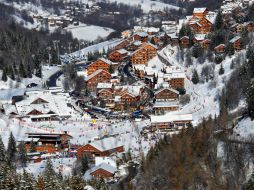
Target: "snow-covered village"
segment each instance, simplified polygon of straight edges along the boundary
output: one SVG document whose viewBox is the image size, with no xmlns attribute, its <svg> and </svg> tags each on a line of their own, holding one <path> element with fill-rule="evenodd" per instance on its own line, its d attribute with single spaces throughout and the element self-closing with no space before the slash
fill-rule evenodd
<svg viewBox="0 0 254 190">
<path fill-rule="evenodd" d="M 66 1 L 0 0 L 0 185 L 0 189 L 16 189 L 59 190 L 63 189 L 106 190 L 140 190 L 144 189 L 159 190 L 210 190 L 254 190 L 254 84 L 254 1 L 250 0 L 158 0 L 124 0 L 108 1 L 96 0 Z"/>
</svg>

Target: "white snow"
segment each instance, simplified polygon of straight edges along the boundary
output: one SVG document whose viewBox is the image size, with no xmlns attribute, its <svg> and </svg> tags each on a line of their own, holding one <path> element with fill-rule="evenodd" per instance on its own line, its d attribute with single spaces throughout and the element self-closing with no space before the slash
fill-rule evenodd
<svg viewBox="0 0 254 190">
<path fill-rule="evenodd" d="M 59 171 L 61 172 L 63 176 L 70 176 L 72 173 L 72 168 L 74 167 L 74 163 L 76 160 L 76 158 L 54 158 L 52 159 L 51 160 L 53 165 L 54 171 L 58 173 Z M 46 160 L 41 161 L 43 162 L 37 163 L 29 163 L 27 167 L 25 167 L 25 170 L 30 173 L 32 173 L 37 176 L 41 174 L 44 171 L 46 163 Z M 18 172 L 23 172 L 23 168 L 19 168 L 21 169 L 18 169 Z"/>
<path fill-rule="evenodd" d="M 72 32 L 74 38 L 76 38 L 80 40 L 93 41 L 98 39 L 99 38 L 103 38 L 107 37 L 110 33 L 114 32 L 114 30 L 110 28 L 103 27 L 92 25 L 83 24 L 79 24 L 79 26 L 75 26 L 71 25 L 64 29 L 66 29 Z"/>
<path fill-rule="evenodd" d="M 62 56 L 63 58 L 63 59 L 67 60 L 77 58 L 81 56 L 87 56 L 88 53 L 93 53 L 97 51 L 102 52 L 104 48 L 105 52 L 106 51 L 114 47 L 119 44 L 122 40 L 123 39 L 114 39 L 106 41 L 93 45 L 89 46 L 80 50 L 67 55 Z"/>
<path fill-rule="evenodd" d="M 238 135 L 239 135 L 239 137 L 246 139 L 250 137 L 253 137 L 254 135 L 254 121 L 249 118 L 245 118 L 241 120 L 234 129 L 234 133 Z"/>
<path fill-rule="evenodd" d="M 147 13 L 147 12 L 152 11 L 157 11 L 162 10 L 162 12 L 164 8 L 173 9 L 179 9 L 179 7 L 163 3 L 158 1 L 146 0 L 109 0 L 109 2 L 114 2 L 127 4 L 133 6 L 140 6 L 143 11 Z"/>
</svg>

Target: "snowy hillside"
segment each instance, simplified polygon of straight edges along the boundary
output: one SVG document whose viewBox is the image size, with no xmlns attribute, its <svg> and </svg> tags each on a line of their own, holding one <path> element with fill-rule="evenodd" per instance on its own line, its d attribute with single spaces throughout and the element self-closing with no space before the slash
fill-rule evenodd
<svg viewBox="0 0 254 190">
<path fill-rule="evenodd" d="M 171 9 L 179 9 L 179 7 L 163 3 L 158 1 L 148 0 L 107 0 L 110 2 L 115 2 L 122 3 L 133 6 L 140 6 L 143 11 L 147 13 L 148 12 L 152 10 L 153 11 L 157 11 L 162 10 L 166 8 Z M 82 2 L 86 3 L 89 1 L 87 0 L 82 0 Z M 103 1 L 101 0 L 96 0 L 99 1 Z"/>
<path fill-rule="evenodd" d="M 191 66 L 185 68 L 185 62 L 179 58 L 179 49 L 176 47 L 172 47 L 170 45 L 158 52 L 165 59 L 172 65 L 177 66 L 181 68 L 185 71 L 186 78 L 185 82 L 186 86 L 186 93 L 190 95 L 190 102 L 179 111 L 175 112 L 180 114 L 184 114 L 193 113 L 193 124 L 196 125 L 201 122 L 203 118 L 207 118 L 209 115 L 213 116 L 218 115 L 219 111 L 219 96 L 226 82 L 229 78 L 234 69 L 230 69 L 230 65 L 237 55 L 242 54 L 244 55 L 244 51 L 236 53 L 233 57 L 226 57 L 224 61 L 223 60 L 221 64 L 223 65 L 225 71 L 223 75 L 219 75 L 220 64 L 212 63 L 206 60 L 205 62 L 201 64 L 196 60 L 194 59 Z M 214 66 L 214 79 L 207 82 L 199 83 L 195 86 L 190 79 L 195 68 L 201 76 L 202 68 L 208 66 Z M 150 69 L 156 70 L 155 73 L 159 74 L 163 72 L 161 72 L 161 67 L 167 66 L 159 60 L 157 55 L 148 65 L 150 65 Z M 154 63 L 157 63 L 155 68 Z"/>
</svg>

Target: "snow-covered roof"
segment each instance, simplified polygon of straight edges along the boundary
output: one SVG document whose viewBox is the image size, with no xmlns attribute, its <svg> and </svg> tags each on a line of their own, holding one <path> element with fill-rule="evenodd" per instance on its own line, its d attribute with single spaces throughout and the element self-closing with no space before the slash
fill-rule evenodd
<svg viewBox="0 0 254 190">
<path fill-rule="evenodd" d="M 53 94 L 49 91 L 36 91 L 32 92 L 28 92 L 24 100 L 15 103 L 16 108 L 20 116 L 25 116 L 30 112 L 34 110 L 36 110 L 44 114 L 53 114 L 61 116 L 65 116 L 70 115 L 71 109 L 71 108 L 67 106 L 68 101 L 67 97 L 62 94 Z M 36 104 L 33 104 L 34 101 L 39 99 L 44 100 L 46 100 L 40 103 Z"/>
<path fill-rule="evenodd" d="M 130 93 L 136 96 L 138 96 L 140 94 L 141 90 L 143 87 L 142 85 L 126 85 L 122 86 L 115 86 L 115 89 L 121 89 L 125 90 Z"/>
<path fill-rule="evenodd" d="M 179 107 L 179 102 L 178 101 L 174 101 L 162 102 L 158 102 L 156 101 L 153 106 L 155 108 L 170 107 Z"/>
<path fill-rule="evenodd" d="M 217 13 L 213 12 L 209 12 L 206 16 L 206 19 L 213 24 L 214 24 L 216 19 Z"/>
<path fill-rule="evenodd" d="M 154 123 L 166 123 L 180 121 L 191 121 L 193 120 L 192 115 L 193 114 L 180 114 L 170 113 L 166 113 L 168 114 L 157 116 L 150 116 L 151 118 L 151 122 Z"/>
<path fill-rule="evenodd" d="M 238 36 L 236 36 L 228 42 L 233 43 L 234 43 L 238 40 L 242 38 Z"/>
<path fill-rule="evenodd" d="M 108 137 L 110 138 L 105 138 L 101 140 L 98 140 L 90 143 L 88 143 L 92 146 L 101 151 L 105 151 L 114 149 L 115 148 L 123 146 L 123 142 L 119 141 L 116 138 L 112 137 Z"/>
<path fill-rule="evenodd" d="M 84 179 L 88 180 L 92 179 L 92 178 L 91 174 L 99 169 L 102 169 L 112 174 L 114 174 L 117 170 L 117 168 L 108 164 L 104 163 L 100 163 L 102 164 L 95 166 L 88 170 L 86 172 L 83 177 Z"/>
<path fill-rule="evenodd" d="M 180 38 L 180 40 L 185 39 L 189 39 L 189 37 L 188 36 L 184 36 Z"/>
<path fill-rule="evenodd" d="M 168 90 L 174 92 L 174 93 L 178 94 L 180 93 L 176 90 L 172 88 L 163 88 L 161 89 L 160 89 L 154 93 L 156 95 L 161 92 L 165 90 Z"/>
<path fill-rule="evenodd" d="M 135 34 L 133 35 L 137 35 L 141 37 L 147 37 L 149 35 L 145 32 L 138 32 Z"/>
<path fill-rule="evenodd" d="M 208 9 L 204 7 L 205 8 L 194 8 L 193 13 L 203 13 Z"/>
<path fill-rule="evenodd" d="M 173 39 L 178 39 L 178 37 L 176 33 L 172 33 L 174 34 L 169 34 L 168 36 Z"/>
<path fill-rule="evenodd" d="M 136 53 L 142 49 L 146 46 L 148 45 L 155 48 L 155 49 L 159 49 L 158 48 L 157 46 L 150 43 L 143 43 L 141 47 L 140 47 L 131 54 L 132 55 Z"/>
<path fill-rule="evenodd" d="M 128 52 L 128 51 L 124 49 L 121 49 L 116 51 L 119 53 L 122 54 L 127 54 Z"/>
<path fill-rule="evenodd" d="M 104 58 L 100 58 L 99 60 L 100 60 L 108 64 L 108 65 L 112 65 L 113 63 L 113 62 L 109 60 Z"/>
<path fill-rule="evenodd" d="M 108 74 L 108 72 L 102 69 L 99 69 L 97 70 L 90 75 L 85 78 L 85 81 L 87 81 L 94 77 L 95 76 L 102 72 L 107 72 Z M 109 72 L 109 74 L 110 74 L 110 73 Z"/>
<path fill-rule="evenodd" d="M 185 73 L 183 72 L 176 72 L 172 73 L 164 74 L 164 78 L 169 79 L 181 78 L 185 78 Z"/>
<path fill-rule="evenodd" d="M 206 35 L 204 34 L 196 34 L 194 38 L 198 41 L 201 41 L 205 39 Z"/>
<path fill-rule="evenodd" d="M 116 161 L 114 160 L 110 157 L 95 157 L 95 166 L 97 166 L 103 163 L 109 164 L 110 165 L 114 167 L 117 167 Z"/>
<path fill-rule="evenodd" d="M 6 115 L 9 115 L 15 113 L 13 114 L 18 114 L 17 110 L 15 105 L 8 104 L 4 104 L 3 107 L 4 111 Z"/>
<path fill-rule="evenodd" d="M 97 85 L 97 89 L 108 89 L 112 88 L 113 84 L 111 83 L 98 83 Z"/>
<path fill-rule="evenodd" d="M 105 163 L 101 163 L 101 164 L 92 168 L 91 169 L 90 173 L 92 173 L 97 170 L 100 169 L 106 170 L 107 171 L 113 174 L 117 171 L 117 168 Z"/>
<path fill-rule="evenodd" d="M 139 41 L 136 40 L 131 43 L 134 44 L 132 45 L 139 46 L 143 44 Z"/>
<path fill-rule="evenodd" d="M 214 48 L 216 49 L 222 46 L 223 47 L 225 47 L 225 44 L 220 44 Z"/>
<path fill-rule="evenodd" d="M 150 27 L 149 27 L 147 31 L 148 32 L 155 32 L 156 33 L 160 31 L 160 28 Z"/>
</svg>

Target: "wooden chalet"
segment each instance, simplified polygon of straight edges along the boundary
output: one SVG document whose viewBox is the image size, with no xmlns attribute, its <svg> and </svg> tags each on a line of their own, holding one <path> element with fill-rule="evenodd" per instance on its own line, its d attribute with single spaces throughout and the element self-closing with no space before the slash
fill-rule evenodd
<svg viewBox="0 0 254 190">
<path fill-rule="evenodd" d="M 101 164 L 92 168 L 91 169 L 89 172 L 92 177 L 100 179 L 102 178 L 105 179 L 111 179 L 113 178 L 115 173 L 117 170 L 116 168 L 110 165 L 105 163 L 101 163 Z"/>
<path fill-rule="evenodd" d="M 102 58 L 100 59 L 99 59 L 93 62 L 86 68 L 88 75 L 90 75 L 96 71 L 100 69 L 107 71 L 109 70 L 110 65 L 113 65 L 113 63 L 109 60 Z"/>
<path fill-rule="evenodd" d="M 133 42 L 129 44 L 126 48 L 127 50 L 133 52 L 131 51 L 135 51 L 142 46 L 142 42 L 138 41 L 133 41 Z"/>
<path fill-rule="evenodd" d="M 111 99 L 114 97 L 114 93 L 112 89 L 102 89 L 97 92 L 97 97 L 104 100 Z"/>
<path fill-rule="evenodd" d="M 172 47 L 173 46 L 179 45 L 179 40 L 178 36 L 172 34 L 170 35 L 169 36 L 169 41 Z"/>
<path fill-rule="evenodd" d="M 132 53 L 131 60 L 132 64 L 147 64 L 148 62 L 149 61 L 156 56 L 157 51 L 157 47 L 152 44 L 148 43 L 143 43 L 141 47 Z"/>
<path fill-rule="evenodd" d="M 161 101 L 159 102 L 163 101 L 178 100 L 179 98 L 179 93 L 178 91 L 171 88 L 165 88 L 158 90 L 154 93 L 156 101 Z"/>
<path fill-rule="evenodd" d="M 53 153 L 58 152 L 65 148 L 68 148 L 69 146 L 69 142 L 72 137 L 71 135 L 67 134 L 67 132 L 63 132 L 65 133 L 27 133 L 28 138 L 24 140 L 27 151 L 29 151 L 30 147 L 31 147 L 31 143 L 35 143 L 35 146 L 36 152 L 40 152 Z"/>
<path fill-rule="evenodd" d="M 119 49 L 121 50 L 116 50 L 112 51 L 109 55 L 109 60 L 115 62 L 121 62 L 127 59 L 128 57 L 128 51 L 127 51 L 124 49 Z"/>
<path fill-rule="evenodd" d="M 133 41 L 149 42 L 148 41 L 148 34 L 145 32 L 137 32 L 137 33 L 133 35 Z"/>
<path fill-rule="evenodd" d="M 207 39 L 204 40 L 200 42 L 202 48 L 207 49 L 209 49 L 211 42 L 211 40 Z"/>
<path fill-rule="evenodd" d="M 175 111 L 179 110 L 179 102 L 177 101 L 167 101 L 169 102 L 161 101 L 163 102 L 156 101 L 153 106 L 154 113 L 157 115 L 161 114 L 165 114 L 166 112 Z"/>
<path fill-rule="evenodd" d="M 238 51 L 242 50 L 241 37 L 237 36 L 235 37 L 228 42 L 232 44 L 233 44 L 234 49 L 237 51 Z"/>
<path fill-rule="evenodd" d="M 184 36 L 180 38 L 180 45 L 185 48 L 186 48 L 190 45 L 190 41 L 188 36 Z"/>
<path fill-rule="evenodd" d="M 171 77 L 170 78 L 169 83 L 171 88 L 175 89 L 180 88 L 185 88 L 185 74 L 183 73 L 173 73 Z"/>
<path fill-rule="evenodd" d="M 191 18 L 188 19 L 188 23 L 189 25 L 196 34 L 206 34 L 210 32 L 212 28 L 213 23 L 215 16 L 216 15 L 209 15 L 209 10 L 206 8 L 194 8 L 193 14 L 192 14 Z"/>
<path fill-rule="evenodd" d="M 89 91 L 95 91 L 97 87 L 98 83 L 106 83 L 110 82 L 111 76 L 112 75 L 108 72 L 102 69 L 100 69 L 94 72 L 86 78 L 85 79 L 86 86 Z"/>
<path fill-rule="evenodd" d="M 120 93 L 121 98 L 121 102 L 126 103 L 124 102 L 130 103 L 139 101 L 140 97 L 139 95 L 132 92 L 127 91 L 129 90 L 124 90 L 124 91 Z"/>
<path fill-rule="evenodd" d="M 202 18 L 204 18 L 209 12 L 210 11 L 206 8 L 194 8 L 193 13 L 193 17 Z"/>
<path fill-rule="evenodd" d="M 246 23 L 245 24 L 246 30 L 249 32 L 253 32 L 254 30 L 254 22 L 248 22 Z"/>
<path fill-rule="evenodd" d="M 169 112 L 170 113 L 164 114 L 166 115 L 151 116 L 151 127 L 156 129 L 159 130 L 174 130 L 179 128 L 180 127 L 185 127 L 189 125 L 191 125 L 192 121 L 193 121 L 192 114 L 173 114 Z"/>
<path fill-rule="evenodd" d="M 219 54 L 224 53 L 225 53 L 226 46 L 224 45 L 226 44 L 220 44 L 214 48 L 215 53 Z"/>
<path fill-rule="evenodd" d="M 83 156 L 88 156 L 89 158 L 93 158 L 97 156 L 105 156 L 107 157 L 114 153 L 119 153 L 124 152 L 124 148 L 122 142 L 117 141 L 114 137 L 111 137 L 107 138 L 103 138 L 105 139 L 95 141 L 87 144 L 77 149 L 77 157 L 80 158 Z"/>
<path fill-rule="evenodd" d="M 118 44 L 114 47 L 115 50 L 124 49 L 125 49 L 129 46 L 132 41 L 129 37 L 128 39 L 125 39 Z"/>
</svg>

